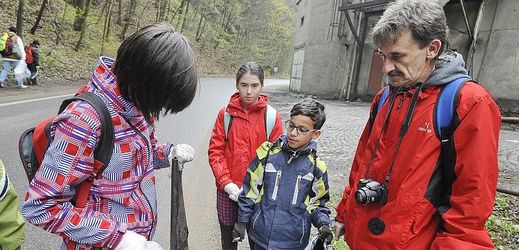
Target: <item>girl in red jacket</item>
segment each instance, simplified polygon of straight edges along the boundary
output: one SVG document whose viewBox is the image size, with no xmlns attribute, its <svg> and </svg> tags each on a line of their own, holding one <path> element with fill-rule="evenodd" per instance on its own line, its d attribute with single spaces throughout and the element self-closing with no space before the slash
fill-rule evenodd
<svg viewBox="0 0 519 250">
<path fill-rule="evenodd" d="M 236 75 L 236 87 L 238 91 L 232 95 L 227 106 L 221 109 L 218 114 L 212 133 L 208 150 L 209 162 L 215 177 L 217 189 L 217 209 L 221 232 L 222 249 L 237 249 L 237 243 L 233 242 L 232 233 L 233 227 L 238 217 L 238 211 L 237 198 L 241 191 L 242 182 L 249 164 L 255 155 L 255 151 L 263 142 L 268 141 L 274 142 L 279 136 L 283 134 L 282 121 L 280 114 L 276 111 L 274 125 L 271 130 L 267 124 L 267 117 L 268 97 L 261 94 L 264 84 L 264 75 L 262 67 L 257 62 L 248 62 L 241 66 Z"/>
</svg>

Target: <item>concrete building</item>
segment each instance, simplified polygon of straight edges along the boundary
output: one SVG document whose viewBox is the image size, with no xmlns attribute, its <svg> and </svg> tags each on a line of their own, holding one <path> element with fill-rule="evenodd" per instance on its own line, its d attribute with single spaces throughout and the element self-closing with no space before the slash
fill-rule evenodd
<svg viewBox="0 0 519 250">
<path fill-rule="evenodd" d="M 293 62 L 290 85 L 292 91 L 332 98 L 338 98 L 348 100 L 370 100 L 384 84 L 384 77 L 381 72 L 382 63 L 380 58 L 374 53 L 376 49 L 369 34 L 371 29 L 385 9 L 394 0 L 296 0 L 297 7 Z M 448 20 L 450 47 L 463 54 L 471 77 L 488 89 L 497 101 L 504 112 L 519 113 L 519 46 L 519 0 L 439 0 L 443 6 Z"/>
</svg>

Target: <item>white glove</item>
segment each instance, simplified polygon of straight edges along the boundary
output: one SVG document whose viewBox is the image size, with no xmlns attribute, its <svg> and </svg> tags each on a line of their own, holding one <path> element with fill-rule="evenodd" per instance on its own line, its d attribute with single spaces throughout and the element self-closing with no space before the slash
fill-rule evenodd
<svg viewBox="0 0 519 250">
<path fill-rule="evenodd" d="M 164 250 L 157 242 L 151 241 L 147 241 L 146 244 L 146 249 L 149 250 Z"/>
<path fill-rule="evenodd" d="M 116 247 L 114 250 L 138 250 L 147 249 L 147 239 L 143 236 L 132 231 L 127 231 L 123 236 L 121 241 L 120 242 Z"/>
<path fill-rule="evenodd" d="M 229 194 L 229 198 L 234 201 L 237 202 L 239 196 L 242 190 L 242 189 L 238 187 L 235 183 L 231 182 L 224 187 L 224 191 L 228 193 Z"/>
<path fill-rule="evenodd" d="M 193 160 L 194 155 L 195 151 L 194 148 L 189 145 L 185 144 L 178 144 L 174 146 L 173 146 L 170 153 L 168 157 L 170 163 L 172 159 L 175 158 L 181 163 L 189 162 Z"/>
</svg>

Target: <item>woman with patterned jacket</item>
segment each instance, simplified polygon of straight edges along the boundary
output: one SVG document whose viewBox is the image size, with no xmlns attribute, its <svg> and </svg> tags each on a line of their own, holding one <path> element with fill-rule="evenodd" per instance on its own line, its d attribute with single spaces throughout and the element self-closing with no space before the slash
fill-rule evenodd
<svg viewBox="0 0 519 250">
<path fill-rule="evenodd" d="M 92 106 L 82 101 L 74 101 L 52 121 L 50 144 L 39 169 L 30 185 L 22 211 L 27 221 L 64 238 L 62 249 L 88 249 L 97 248 L 122 250 L 145 249 L 152 245 L 157 247 L 157 243 L 151 242 L 157 221 L 157 207 L 154 169 L 169 167 L 169 160 L 174 157 L 182 161 L 192 161 L 194 151 L 191 146 L 184 144 L 158 144 L 154 131 L 154 120 L 158 120 L 160 113 L 164 110 L 164 115 L 179 112 L 190 105 L 196 92 L 198 81 L 194 55 L 186 38 L 168 24 L 162 23 L 145 27 L 128 37 L 119 48 L 115 61 L 107 57 L 102 57 L 89 83 L 80 92 L 93 92 L 104 101 L 112 118 L 115 134 L 112 158 L 103 173 L 94 177 L 85 208 L 75 207 L 71 202 L 79 184 L 94 175 L 94 150 L 100 142 L 101 124 L 100 117 Z"/>
<path fill-rule="evenodd" d="M 264 75 L 263 70 L 257 62 L 248 62 L 241 66 L 236 75 L 236 87 L 238 92 L 232 95 L 228 105 L 219 111 L 213 130 L 209 146 L 209 162 L 216 180 L 217 192 L 217 209 L 221 232 L 222 249 L 237 249 L 237 243 L 233 242 L 232 232 L 234 224 L 238 217 L 238 207 L 236 203 L 247 167 L 255 155 L 255 150 L 265 141 L 273 141 L 283 133 L 282 120 L 279 113 L 275 111 L 275 121 L 271 132 L 267 127 L 267 121 L 268 97 L 262 94 Z M 227 133 L 224 125 L 226 114 L 229 118 Z"/>
</svg>

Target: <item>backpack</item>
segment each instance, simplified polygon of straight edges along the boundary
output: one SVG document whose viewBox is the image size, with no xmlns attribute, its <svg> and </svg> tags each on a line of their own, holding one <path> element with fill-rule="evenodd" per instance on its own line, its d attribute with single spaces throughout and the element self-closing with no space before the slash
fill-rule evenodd
<svg viewBox="0 0 519 250">
<path fill-rule="evenodd" d="M 435 106 L 434 115 L 434 127 L 435 131 L 443 145 L 449 141 L 454 131 L 453 117 L 457 106 L 457 97 L 460 90 L 465 83 L 471 79 L 467 77 L 461 77 L 450 82 L 443 86 Z M 377 104 L 377 108 L 370 116 L 370 130 L 376 116 L 387 100 L 389 96 L 390 88 L 386 86 Z"/>
<path fill-rule="evenodd" d="M 266 138 L 267 142 L 268 140 L 269 139 L 275 124 L 276 118 L 277 110 L 268 104 L 266 105 L 264 118 L 265 116 L 265 124 Z M 229 140 L 228 139 L 228 134 L 230 127 L 232 123 L 232 117 L 226 110 L 224 113 L 224 121 L 225 141 Z"/>
<path fill-rule="evenodd" d="M 5 34 L 0 37 L 0 52 L 3 57 L 11 56 L 13 55 L 13 51 L 11 38 L 9 38 L 7 33 L 3 33 Z"/>
<path fill-rule="evenodd" d="M 115 138 L 114 133 L 114 129 L 111 116 L 106 105 L 100 97 L 93 93 L 89 92 L 85 92 L 77 96 L 64 100 L 60 106 L 58 114 L 64 111 L 67 106 L 74 101 L 85 101 L 91 105 L 96 111 L 99 114 L 102 128 L 100 141 L 94 152 L 94 158 L 96 165 L 100 162 L 100 167 L 97 171 L 94 167 L 94 175 L 76 187 L 76 194 L 72 202 L 77 207 L 83 208 L 86 204 L 88 198 L 88 194 L 94 178 L 102 173 L 106 167 L 111 157 Z M 30 182 L 34 177 L 42 162 L 45 153 L 50 143 L 50 129 L 52 121 L 57 116 L 52 116 L 40 122 L 36 127 L 30 128 L 23 132 L 19 139 L 19 154 L 27 177 Z"/>
<path fill-rule="evenodd" d="M 28 65 L 33 63 L 34 59 L 33 58 L 33 51 L 31 46 L 29 45 L 25 47 L 26 58 L 25 61 L 27 65 L 28 63 Z"/>
<path fill-rule="evenodd" d="M 9 40 L 9 37 L 7 32 L 3 32 L 0 36 L 0 52 L 3 56 L 4 52 L 5 48 L 6 48 L 7 40 Z"/>
</svg>

